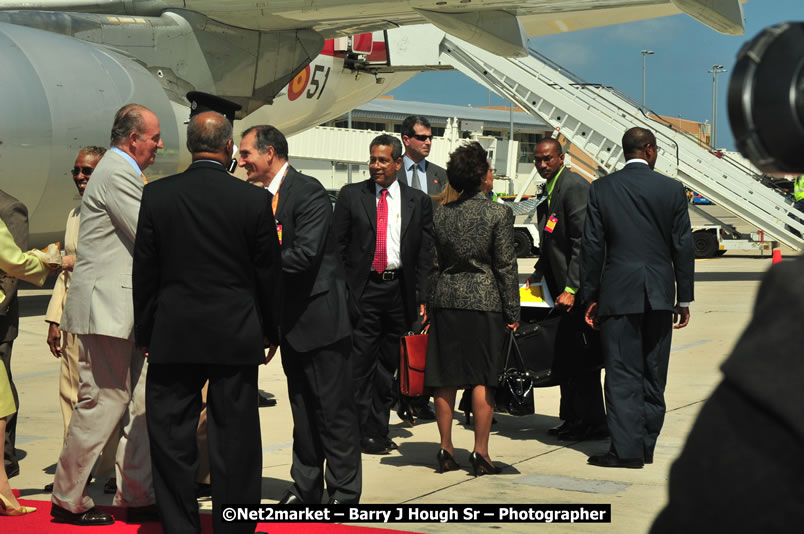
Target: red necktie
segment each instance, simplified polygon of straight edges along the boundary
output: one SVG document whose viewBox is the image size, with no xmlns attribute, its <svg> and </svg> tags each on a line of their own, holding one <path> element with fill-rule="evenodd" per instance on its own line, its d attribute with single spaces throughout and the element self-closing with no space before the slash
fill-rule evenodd
<svg viewBox="0 0 804 534">
<path fill-rule="evenodd" d="M 388 210 L 386 198 L 388 193 L 388 189 L 383 189 L 377 205 L 377 222 L 376 245 L 372 268 L 375 272 L 382 273 L 387 265 L 387 255 L 386 240 L 387 228 Z"/>
</svg>

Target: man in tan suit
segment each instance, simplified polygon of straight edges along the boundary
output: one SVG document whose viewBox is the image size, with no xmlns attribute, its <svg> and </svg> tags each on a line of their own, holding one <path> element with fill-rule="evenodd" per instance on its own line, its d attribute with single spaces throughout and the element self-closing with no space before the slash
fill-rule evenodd
<svg viewBox="0 0 804 534">
<path fill-rule="evenodd" d="M 148 435 L 144 417 L 145 357 L 133 344 L 132 257 L 140 203 L 145 179 L 143 171 L 153 163 L 158 149 L 163 148 L 158 117 L 144 106 L 129 104 L 117 111 L 111 133 L 111 147 L 96 168 L 82 200 L 77 257 L 61 325 L 62 330 L 77 335 L 79 348 L 79 385 L 78 398 L 57 467 L 52 498 L 51 514 L 56 521 L 80 525 L 99 525 L 113 523 L 112 516 L 95 508 L 84 487 L 94 462 L 119 423 L 123 426 L 116 457 L 118 489 L 114 499 L 114 505 L 128 507 L 128 521 L 155 516 Z"/>
<path fill-rule="evenodd" d="M 65 252 L 63 259 L 62 270 L 55 284 L 45 317 L 48 327 L 47 343 L 53 356 L 61 360 L 59 390 L 60 405 L 63 417 L 65 440 L 74 405 L 78 400 L 79 368 L 79 355 L 77 335 L 65 332 L 63 337 L 60 328 L 61 318 L 69 289 L 73 268 L 75 263 L 80 221 L 80 203 L 68 215 L 63 245 Z M 105 147 L 87 146 L 79 150 L 71 174 L 79 194 L 82 197 L 92 173 L 106 151 Z M 116 489 L 114 462 L 119 434 L 118 428 L 105 447 L 95 474 L 98 478 L 102 477 L 107 479 L 103 493 L 114 493 Z M 53 482 L 45 486 L 45 491 L 53 491 Z"/>
</svg>

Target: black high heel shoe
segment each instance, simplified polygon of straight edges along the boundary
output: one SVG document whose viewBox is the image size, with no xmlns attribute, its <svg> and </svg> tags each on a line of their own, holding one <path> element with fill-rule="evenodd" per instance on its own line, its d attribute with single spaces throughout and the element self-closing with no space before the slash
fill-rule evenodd
<svg viewBox="0 0 804 534">
<path fill-rule="evenodd" d="M 483 474 L 498 474 L 501 472 L 501 468 L 493 465 L 486 461 L 485 458 L 475 452 L 471 452 L 469 459 L 471 465 L 472 465 L 474 476 L 476 477 Z"/>
<path fill-rule="evenodd" d="M 452 455 L 447 451 L 441 448 L 436 457 L 438 464 L 440 473 L 444 473 L 444 472 L 458 469 L 459 465 Z"/>
</svg>

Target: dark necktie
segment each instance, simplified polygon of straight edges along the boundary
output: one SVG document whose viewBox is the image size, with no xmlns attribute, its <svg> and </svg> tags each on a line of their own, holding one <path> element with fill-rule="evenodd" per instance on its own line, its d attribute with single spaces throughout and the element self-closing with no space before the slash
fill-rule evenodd
<svg viewBox="0 0 804 534">
<path fill-rule="evenodd" d="M 377 221 L 376 244 L 374 257 L 372 265 L 372 269 L 381 274 L 385 269 L 387 265 L 387 245 L 386 241 L 388 214 L 388 209 L 386 197 L 388 193 L 388 189 L 383 189 L 377 205 Z"/>
</svg>

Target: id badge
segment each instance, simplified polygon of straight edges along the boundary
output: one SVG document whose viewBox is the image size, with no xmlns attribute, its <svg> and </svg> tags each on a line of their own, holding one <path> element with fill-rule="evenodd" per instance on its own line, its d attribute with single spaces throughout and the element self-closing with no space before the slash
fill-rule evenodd
<svg viewBox="0 0 804 534">
<path fill-rule="evenodd" d="M 546 224 L 545 229 L 548 233 L 552 233 L 558 221 L 557 217 L 555 215 L 551 215 L 548 219 L 547 223 Z"/>
<path fill-rule="evenodd" d="M 276 228 L 279 244 L 282 245 L 282 225 L 280 224 L 276 224 Z"/>
</svg>

